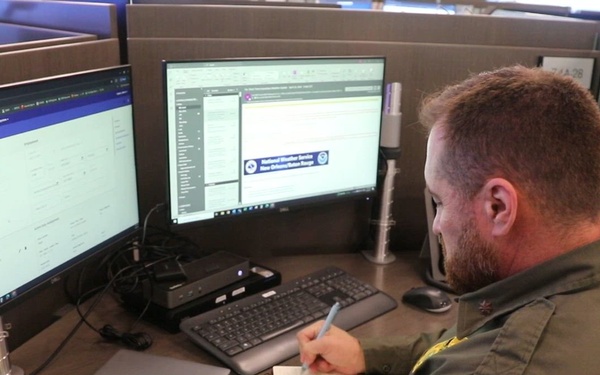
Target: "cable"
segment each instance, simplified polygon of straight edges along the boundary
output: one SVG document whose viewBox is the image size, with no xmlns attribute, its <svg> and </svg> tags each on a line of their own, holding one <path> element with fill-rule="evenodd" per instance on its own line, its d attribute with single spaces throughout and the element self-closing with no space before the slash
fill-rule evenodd
<svg viewBox="0 0 600 375">
<path fill-rule="evenodd" d="M 36 375 L 48 366 L 58 355 L 74 335 L 84 322 L 87 317 L 99 302 L 108 289 L 110 285 L 110 283 L 104 287 L 102 291 L 94 301 L 88 310 L 85 314 L 66 337 L 59 345 L 55 351 L 49 356 L 45 362 L 41 364 L 38 368 L 32 371 L 30 375 Z"/>
<path fill-rule="evenodd" d="M 109 279 L 108 286 L 112 285 L 115 291 L 120 294 L 133 292 L 139 284 L 140 274 L 146 274 L 146 277 L 150 277 L 149 270 L 151 267 L 161 262 L 171 259 L 176 256 L 173 255 L 157 259 L 151 262 L 132 264 L 117 270 L 115 274 L 111 274 Z M 87 294 L 91 294 L 96 292 L 103 287 L 98 287 L 87 292 L 80 297 L 76 304 L 77 311 L 81 318 L 85 320 L 85 318 L 80 309 L 80 302 L 85 298 Z M 141 319 L 147 308 L 145 308 L 132 325 L 130 330 L 131 332 Z M 102 335 L 101 330 L 94 328 L 86 319 L 85 323 L 89 326 L 88 327 Z M 126 285 L 118 285 L 123 282 Z"/>
<path fill-rule="evenodd" d="M 148 224 L 148 222 L 149 218 L 154 211 L 158 211 L 159 210 L 165 206 L 165 203 L 160 203 L 156 205 L 146 214 L 143 224 L 141 241 L 142 247 L 145 243 L 146 235 L 146 231 Z"/>
<path fill-rule="evenodd" d="M 78 330 L 84 323 L 89 327 L 100 334 L 104 337 L 113 340 L 117 339 L 129 347 L 138 350 L 143 350 L 147 348 L 152 344 L 152 340 L 150 336 L 144 333 L 132 333 L 120 334 L 111 325 L 104 325 L 103 331 L 95 329 L 87 320 L 87 318 L 108 291 L 114 282 L 120 275 L 130 269 L 126 267 L 121 269 L 103 286 L 95 288 L 83 294 L 79 299 L 76 305 L 76 309 L 80 317 L 79 321 L 55 350 L 38 368 L 32 371 L 30 375 L 37 375 L 51 363 L 58 355 Z M 84 315 L 80 309 L 80 301 L 87 295 L 100 290 L 100 292 L 87 310 Z M 156 264 L 156 262 L 152 262 L 141 267 L 146 268 Z"/>
<path fill-rule="evenodd" d="M 104 338 L 110 341 L 117 341 L 132 349 L 139 350 L 144 350 L 152 345 L 152 338 L 148 334 L 141 332 L 137 333 L 131 332 L 143 317 L 150 306 L 151 301 L 150 297 L 145 306 L 131 327 L 130 332 L 122 333 L 110 324 L 106 324 L 98 330 L 86 319 L 112 286 L 117 293 L 132 292 L 138 288 L 142 277 L 151 278 L 149 268 L 156 264 L 174 258 L 185 257 L 185 247 L 191 245 L 198 254 L 199 248 L 196 244 L 180 236 L 175 235 L 169 231 L 161 231 L 163 236 L 157 245 L 147 245 L 149 227 L 148 222 L 151 214 L 158 211 L 164 207 L 164 202 L 154 206 L 147 214 L 144 219 L 140 242 L 132 241 L 117 250 L 106 255 L 99 263 L 95 270 L 98 271 L 106 267 L 108 281 L 105 285 L 97 286 L 83 293 L 84 275 L 87 267 L 83 268 L 79 276 L 77 291 L 78 297 L 70 296 L 75 303 L 76 310 L 81 318 L 59 345 L 39 367 L 29 375 L 37 375 L 49 365 L 59 354 L 83 324 L 85 324 Z M 97 292 L 98 294 L 84 314 L 81 310 L 81 302 Z M 138 259 L 128 256 L 141 250 L 142 253 Z"/>
<path fill-rule="evenodd" d="M 124 344 L 127 347 L 139 351 L 145 350 L 151 346 L 153 341 L 150 335 L 146 333 L 142 332 L 134 333 L 121 333 L 109 324 L 107 324 L 99 330 L 101 336 L 109 341 L 118 341 Z"/>
</svg>

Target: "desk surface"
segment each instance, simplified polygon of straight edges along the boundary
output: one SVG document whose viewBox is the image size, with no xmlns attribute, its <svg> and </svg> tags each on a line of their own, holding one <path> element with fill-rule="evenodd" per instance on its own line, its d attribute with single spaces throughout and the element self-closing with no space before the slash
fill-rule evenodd
<svg viewBox="0 0 600 375">
<path fill-rule="evenodd" d="M 398 308 L 352 330 L 352 334 L 358 337 L 367 337 L 412 334 L 451 326 L 455 322 L 456 306 L 446 313 L 438 314 L 426 313 L 401 303 L 401 295 L 412 287 L 424 284 L 419 275 L 419 267 L 418 254 L 414 252 L 397 253 L 397 260 L 389 265 L 376 265 L 369 262 L 359 253 L 348 254 L 291 256 L 251 259 L 255 262 L 280 271 L 284 282 L 297 278 L 328 265 L 335 265 L 364 281 L 388 293 L 399 302 Z M 115 354 L 123 346 L 107 342 L 83 324 L 55 360 L 41 373 L 45 375 L 60 374 L 91 375 Z M 42 332 L 11 353 L 11 363 L 24 369 L 26 374 L 31 372 L 44 362 L 77 323 L 79 319 L 77 313 L 73 310 Z M 146 352 L 215 365 L 222 365 L 219 361 L 195 345 L 182 333 L 171 334 L 149 323 L 141 322 L 133 330 L 146 332 L 152 336 L 154 343 Z M 110 324 L 121 331 L 127 331 L 137 317 L 121 308 L 113 297 L 106 295 L 87 319 L 96 327 Z M 299 360 L 297 356 L 283 363 L 287 365 L 299 365 Z M 266 370 L 265 375 L 271 372 Z"/>
</svg>

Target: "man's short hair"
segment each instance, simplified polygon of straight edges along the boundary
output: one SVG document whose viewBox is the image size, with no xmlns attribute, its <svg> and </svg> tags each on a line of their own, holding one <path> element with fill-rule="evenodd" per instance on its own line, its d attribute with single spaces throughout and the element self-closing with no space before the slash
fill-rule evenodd
<svg viewBox="0 0 600 375">
<path fill-rule="evenodd" d="M 442 175 L 467 199 L 472 198 L 490 177 L 504 177 L 526 194 L 534 206 L 541 212 L 570 221 L 574 218 L 597 218 L 600 211 L 600 109 L 590 92 L 571 78 L 536 68 L 513 66 L 475 75 L 459 84 L 451 86 L 425 100 L 420 111 L 420 122 L 428 129 L 439 126 L 445 129 L 446 152 L 442 157 Z"/>
</svg>

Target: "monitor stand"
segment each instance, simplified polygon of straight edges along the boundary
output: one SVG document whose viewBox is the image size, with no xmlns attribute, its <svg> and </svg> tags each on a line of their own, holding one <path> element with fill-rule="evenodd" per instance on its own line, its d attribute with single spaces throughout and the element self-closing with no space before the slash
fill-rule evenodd
<svg viewBox="0 0 600 375">
<path fill-rule="evenodd" d="M 7 339 L 9 335 L 7 331 L 4 331 L 4 325 L 3 327 L 1 316 L 0 318 L 0 375 L 24 375 L 24 370 L 17 366 L 11 365 L 10 356 L 8 349 L 7 343 Z"/>
</svg>

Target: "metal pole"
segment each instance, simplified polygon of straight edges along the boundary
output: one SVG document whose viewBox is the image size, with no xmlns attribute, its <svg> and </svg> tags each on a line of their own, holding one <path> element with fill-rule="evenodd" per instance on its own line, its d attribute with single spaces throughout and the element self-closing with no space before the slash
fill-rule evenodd
<svg viewBox="0 0 600 375">
<path fill-rule="evenodd" d="M 387 160 L 387 169 L 383 184 L 380 205 L 379 219 L 371 221 L 377 228 L 376 240 L 375 245 L 375 249 L 371 251 L 367 250 L 363 251 L 363 255 L 370 261 L 377 264 L 388 264 L 395 261 L 395 256 L 389 252 L 389 234 L 391 227 L 395 225 L 395 221 L 393 220 L 391 211 L 393 201 L 394 183 L 395 175 L 399 172 L 396 168 L 396 160 L 392 158 Z"/>
<path fill-rule="evenodd" d="M 20 368 L 16 366 L 12 366 L 10 361 L 10 357 L 6 340 L 9 335 L 8 331 L 4 331 L 4 327 L 2 323 L 2 319 L 0 316 L 0 375 L 23 375 L 24 371 Z"/>
</svg>

